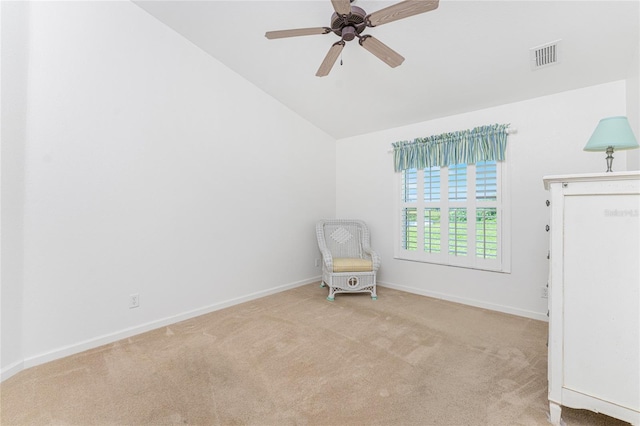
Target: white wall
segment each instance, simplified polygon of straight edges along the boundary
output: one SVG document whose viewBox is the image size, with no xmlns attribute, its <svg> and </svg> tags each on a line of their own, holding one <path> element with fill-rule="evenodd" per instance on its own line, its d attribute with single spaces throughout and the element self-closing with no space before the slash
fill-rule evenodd
<svg viewBox="0 0 640 426">
<path fill-rule="evenodd" d="M 23 253 L 23 241 L 24 163 L 25 157 L 24 144 L 19 142 L 24 140 L 26 125 L 26 99 L 24 95 L 26 88 L 26 48 L 28 24 L 26 17 L 26 9 L 17 2 L 0 2 L 1 82 L 0 153 L 0 300 L 0 371 L 17 371 L 22 365 Z"/>
<path fill-rule="evenodd" d="M 22 310 L 3 323 L 3 374 L 19 359 L 26 367 L 223 306 L 318 279 L 315 221 L 335 214 L 335 141 L 129 2 L 42 2 L 16 5 L 2 12 L 5 22 L 26 13 L 29 22 L 24 33 L 15 24 L 8 35 L 3 25 L 3 39 L 14 49 L 28 47 L 26 84 L 16 75 L 18 86 L 2 99 L 3 111 L 16 103 L 26 106 L 26 125 L 3 129 L 3 222 L 5 204 L 24 199 L 23 241 L 18 230 L 6 240 L 10 250 L 24 246 L 23 269 L 14 268 L 2 288 L 3 318 L 14 298 Z M 20 207 L 12 206 L 6 219 L 19 224 Z M 140 308 L 128 309 L 128 296 L 139 292 Z M 25 166 L 7 166 L 6 161 L 23 156 Z M 5 300 L 5 292 L 18 294 Z"/>
<path fill-rule="evenodd" d="M 379 277 L 380 284 L 413 292 L 544 320 L 547 312 L 546 299 L 541 299 L 541 288 L 547 284 L 548 266 L 547 262 L 548 236 L 544 228 L 548 221 L 548 209 L 544 203 L 548 197 L 541 179 L 546 175 L 606 171 L 605 153 L 592 153 L 581 150 L 601 117 L 625 114 L 625 81 L 620 81 L 545 97 L 340 140 L 337 145 L 337 218 L 356 217 L 369 223 L 372 234 L 372 246 L 383 256 Z M 395 191 L 397 177 L 393 171 L 391 143 L 451 131 L 462 130 L 493 123 L 510 123 L 517 133 L 509 136 L 508 161 L 512 208 L 511 215 L 512 273 L 504 274 L 393 259 L 395 215 Z M 625 152 L 616 153 L 617 170 L 624 170 L 626 163 Z"/>
<path fill-rule="evenodd" d="M 640 142 L 640 51 L 635 51 L 635 57 L 630 58 L 630 67 L 629 76 L 626 81 L 627 85 L 627 110 L 626 114 L 635 136 Z M 640 170 L 640 149 L 627 151 L 627 170 Z"/>
</svg>

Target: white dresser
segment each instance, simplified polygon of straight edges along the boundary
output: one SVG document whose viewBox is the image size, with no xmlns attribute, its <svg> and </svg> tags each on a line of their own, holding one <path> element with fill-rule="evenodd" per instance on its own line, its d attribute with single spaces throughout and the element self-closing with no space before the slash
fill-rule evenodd
<svg viewBox="0 0 640 426">
<path fill-rule="evenodd" d="M 561 406 L 590 410 L 640 425 L 640 172 L 618 172 L 583 175 L 549 176 L 544 178 L 544 185 L 550 192 L 551 211 L 550 230 L 549 329 L 548 368 L 550 419 L 553 425 L 561 425 Z"/>
</svg>

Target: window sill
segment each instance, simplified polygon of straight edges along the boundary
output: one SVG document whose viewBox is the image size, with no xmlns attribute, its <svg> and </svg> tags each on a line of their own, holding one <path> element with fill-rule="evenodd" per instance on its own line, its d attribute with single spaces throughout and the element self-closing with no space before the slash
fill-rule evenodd
<svg viewBox="0 0 640 426">
<path fill-rule="evenodd" d="M 506 267 L 494 267 L 478 265 L 473 266 L 471 265 L 458 264 L 454 264 L 429 260 L 411 258 L 399 256 L 396 255 L 392 258 L 395 260 L 405 261 L 435 265 L 457 268 L 470 269 L 488 272 L 500 273 L 505 274 L 511 274 L 511 269 Z"/>
</svg>

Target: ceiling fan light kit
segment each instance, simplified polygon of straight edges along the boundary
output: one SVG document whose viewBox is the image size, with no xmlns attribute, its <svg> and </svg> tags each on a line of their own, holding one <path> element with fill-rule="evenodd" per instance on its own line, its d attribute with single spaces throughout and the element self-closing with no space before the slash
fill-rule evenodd
<svg viewBox="0 0 640 426">
<path fill-rule="evenodd" d="M 267 39 L 273 39 L 302 36 L 333 33 L 340 37 L 340 40 L 332 45 L 315 75 L 320 77 L 328 75 L 345 45 L 347 41 L 351 41 L 358 37 L 361 46 L 384 62 L 392 68 L 399 66 L 405 60 L 402 56 L 371 35 L 361 35 L 365 28 L 377 26 L 433 10 L 438 7 L 439 0 L 406 0 L 377 11 L 368 15 L 361 7 L 351 6 L 350 0 L 330 0 L 335 11 L 331 18 L 331 27 L 323 27 L 270 31 L 265 34 Z"/>
</svg>

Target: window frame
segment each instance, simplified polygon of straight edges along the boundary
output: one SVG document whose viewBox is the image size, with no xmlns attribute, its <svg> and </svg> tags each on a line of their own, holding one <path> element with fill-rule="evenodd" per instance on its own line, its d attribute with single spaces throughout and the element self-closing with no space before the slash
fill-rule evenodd
<svg viewBox="0 0 640 426">
<path fill-rule="evenodd" d="M 496 171 L 497 201 L 476 200 L 476 164 L 467 164 L 467 201 L 449 200 L 449 166 L 440 167 L 440 199 L 436 201 L 425 201 L 424 190 L 424 170 L 417 170 L 417 200 L 413 202 L 403 202 L 402 194 L 403 176 L 404 172 L 397 173 L 395 189 L 395 239 L 394 258 L 398 260 L 404 260 L 504 273 L 511 273 L 511 246 L 510 190 L 508 177 L 509 165 L 508 161 L 496 161 Z M 477 257 L 476 250 L 476 226 L 474 221 L 472 230 L 467 230 L 467 256 L 456 256 L 449 253 L 449 210 L 455 208 L 466 208 L 467 218 L 476 216 L 476 209 L 496 206 L 498 219 L 497 224 L 497 259 L 487 259 Z M 439 253 L 428 253 L 424 251 L 425 211 L 431 208 L 440 208 L 440 248 Z M 417 213 L 417 250 L 405 250 L 402 245 L 403 231 L 403 210 L 408 207 L 416 207 Z M 473 199 L 468 198 L 473 193 Z"/>
</svg>

